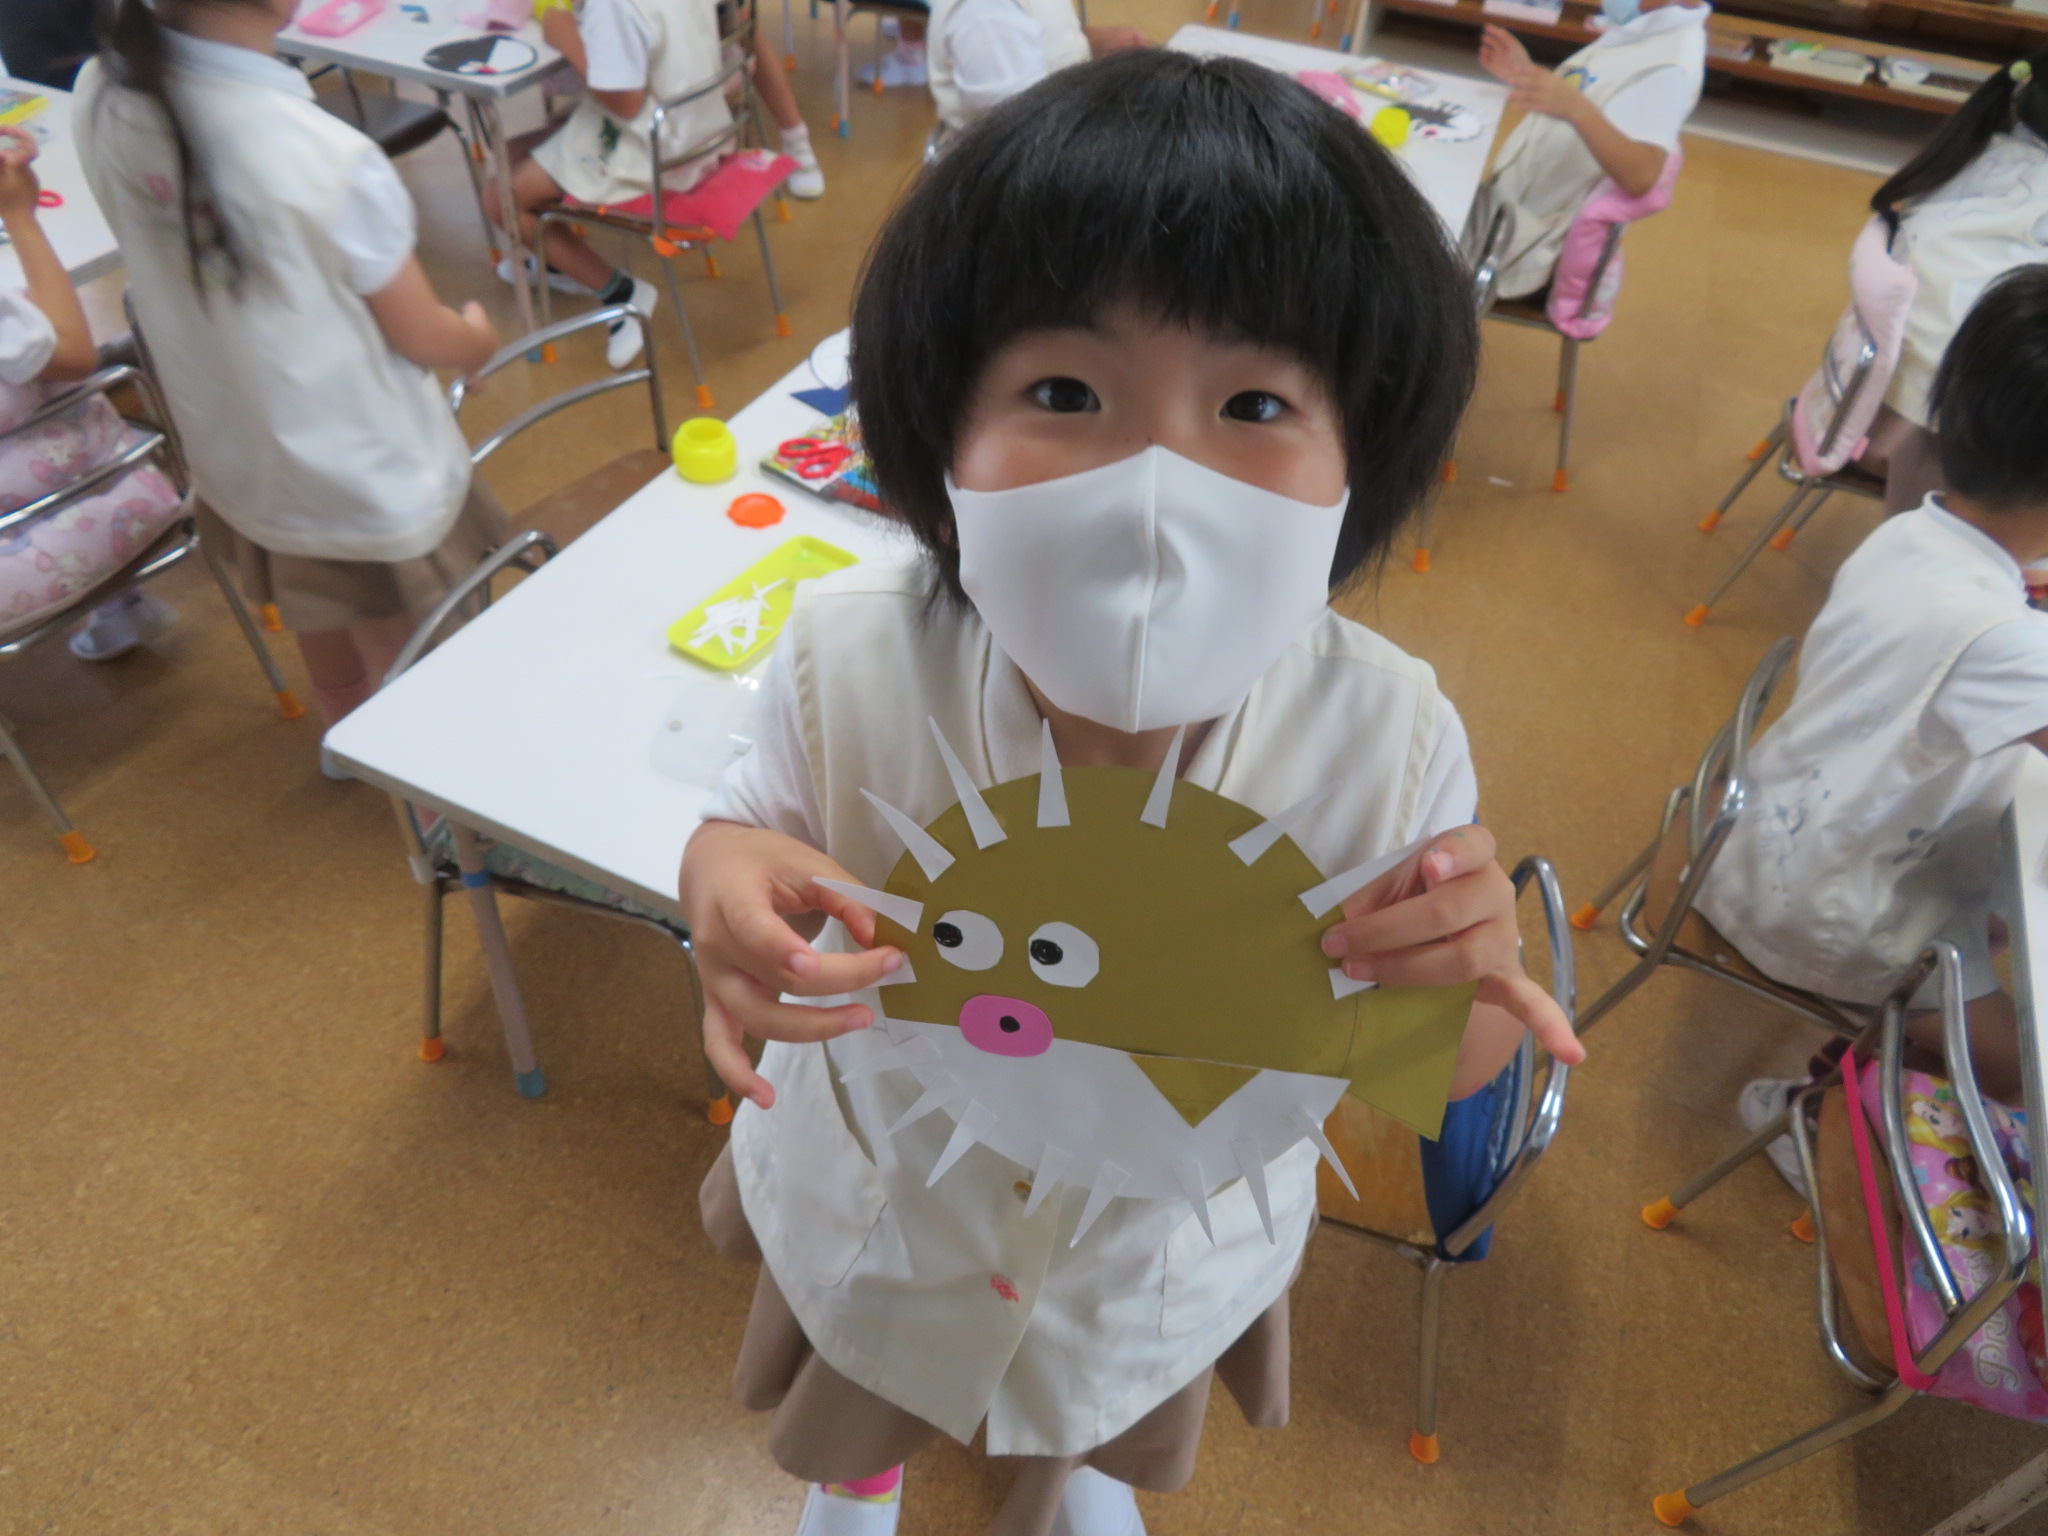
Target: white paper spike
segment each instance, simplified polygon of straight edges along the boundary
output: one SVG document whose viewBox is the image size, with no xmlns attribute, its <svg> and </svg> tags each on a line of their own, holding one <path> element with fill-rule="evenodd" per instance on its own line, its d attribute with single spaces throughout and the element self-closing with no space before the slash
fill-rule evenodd
<svg viewBox="0 0 2048 1536">
<path fill-rule="evenodd" d="M 1176 731 L 1150 792 L 1140 819 L 1142 823 L 1161 828 L 1166 827 L 1172 791 L 1177 776 L 1186 730 L 1184 725 Z"/>
<path fill-rule="evenodd" d="M 926 1187 L 930 1188 L 997 1124 L 998 1115 L 978 1102 L 970 1101 L 959 1117 L 952 1135 L 928 1177 Z"/>
<path fill-rule="evenodd" d="M 977 847 L 983 849 L 1005 840 L 1006 835 L 935 720 L 928 717 L 928 724 L 939 749 L 956 796 L 965 813 Z"/>
<path fill-rule="evenodd" d="M 1240 1172 L 1252 1197 L 1269 1242 L 1276 1242 L 1264 1165 L 1257 1141 L 1241 1139 L 1232 1141 L 1232 1149 Z"/>
<path fill-rule="evenodd" d="M 869 1047 L 855 1065 L 838 1068 L 841 1080 L 850 1080 L 939 1061 L 943 1055 L 928 1036 L 919 1035 L 900 1043 L 874 1040 L 874 1031 L 868 1031 Z"/>
<path fill-rule="evenodd" d="M 1299 1108 L 1297 1123 L 1317 1147 L 1321 1155 L 1331 1168 L 1354 1200 L 1360 1199 L 1354 1182 L 1325 1134 L 1322 1126 L 1308 1110 Z"/>
<path fill-rule="evenodd" d="M 1175 1163 L 1174 1175 L 1196 1218 L 1213 1245 L 1215 1240 L 1206 1194 L 1198 1165 L 1191 1158 Z"/>
<path fill-rule="evenodd" d="M 928 881 L 934 881 L 954 863 L 954 856 L 934 837 L 905 814 L 866 789 L 860 792 L 903 843 Z"/>
<path fill-rule="evenodd" d="M 949 1073 L 941 1073 L 934 1076 L 922 1095 L 888 1130 L 887 1134 L 893 1137 L 908 1126 L 941 1108 L 958 1090 L 957 1080 Z"/>
<path fill-rule="evenodd" d="M 1049 720 L 1042 723 L 1040 779 L 1036 824 L 1041 828 L 1070 826 L 1071 822 L 1064 789 L 1063 775 Z"/>
<path fill-rule="evenodd" d="M 1395 851 L 1364 862 L 1301 893 L 1299 898 L 1313 917 L 1322 917 L 1365 886 L 1399 865 L 1427 845 L 1434 838 L 1432 834 Z"/>
<path fill-rule="evenodd" d="M 874 984 L 878 987 L 915 983 L 917 978 L 909 958 L 905 955 L 895 970 L 885 975 Z"/>
<path fill-rule="evenodd" d="M 1070 1248 L 1077 1245 L 1112 1199 L 1116 1198 L 1128 1182 L 1129 1174 L 1115 1162 L 1105 1161 L 1098 1168 L 1092 1182 L 1088 1199 L 1070 1244 Z"/>
<path fill-rule="evenodd" d="M 1354 979 L 1346 975 L 1341 967 L 1331 967 L 1329 973 L 1334 1000 L 1338 1000 L 1374 988 L 1378 985 L 1375 981 Z"/>
<path fill-rule="evenodd" d="M 1329 783 L 1229 843 L 1228 848 L 1247 866 L 1254 864 L 1283 836 L 1289 834 L 1335 790 L 1335 783 Z"/>
<path fill-rule="evenodd" d="M 1069 1179 L 1076 1165 L 1074 1158 L 1056 1146 L 1048 1145 L 1041 1157 L 1033 1177 L 1031 1191 L 1024 1208 L 1024 1219 L 1030 1219 L 1055 1187 Z"/>
<path fill-rule="evenodd" d="M 913 933 L 920 929 L 924 904 L 912 899 L 850 883 L 815 876 L 813 883 L 856 901 Z"/>
</svg>

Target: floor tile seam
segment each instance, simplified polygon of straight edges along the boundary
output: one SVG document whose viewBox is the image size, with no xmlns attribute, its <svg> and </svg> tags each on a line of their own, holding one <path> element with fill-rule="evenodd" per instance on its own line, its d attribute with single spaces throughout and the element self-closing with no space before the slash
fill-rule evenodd
<svg viewBox="0 0 2048 1536">
<path fill-rule="evenodd" d="M 51 1507 L 48 1517 L 36 1529 L 36 1536 L 41 1536 L 54 1529 L 67 1511 L 88 1488 L 129 1435 L 155 1411 L 152 1405 L 144 1404 L 133 1413 L 109 1441 L 98 1457 L 73 1482 L 68 1492 Z M 48 1361 L 37 1352 L 55 1370 L 95 1386 L 100 1386 L 81 1374 Z"/>
</svg>

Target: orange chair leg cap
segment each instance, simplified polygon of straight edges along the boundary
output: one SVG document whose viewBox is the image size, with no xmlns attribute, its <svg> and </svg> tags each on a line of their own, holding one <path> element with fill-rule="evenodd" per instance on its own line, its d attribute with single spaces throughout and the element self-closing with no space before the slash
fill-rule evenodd
<svg viewBox="0 0 2048 1536">
<path fill-rule="evenodd" d="M 1768 438 L 1759 441 L 1746 455 L 1748 461 L 1753 462 L 1761 458 L 1770 447 L 1770 439 Z"/>
<path fill-rule="evenodd" d="M 1811 1244 L 1815 1242 L 1816 1237 L 1811 1210 L 1802 1212 L 1790 1225 L 1790 1234 L 1802 1243 Z"/>
<path fill-rule="evenodd" d="M 1590 931 L 1597 923 L 1600 909 L 1589 902 L 1582 905 L 1570 918 L 1571 926 L 1580 931 Z"/>
<path fill-rule="evenodd" d="M 664 259 L 670 259 L 679 254 L 679 247 L 665 239 L 656 237 L 651 240 L 652 247 L 658 255 Z"/>
<path fill-rule="evenodd" d="M 776 205 L 778 221 L 785 223 L 791 222 L 792 217 L 789 203 L 786 198 L 778 197 Z"/>
<path fill-rule="evenodd" d="M 1412 567 L 1419 574 L 1427 574 L 1431 567 L 1431 552 L 1426 548 L 1418 548 L 1413 552 Z"/>
<path fill-rule="evenodd" d="M 421 1061 L 429 1063 L 438 1062 L 445 1057 L 445 1042 L 439 1037 L 423 1038 L 419 1046 L 418 1054 Z"/>
<path fill-rule="evenodd" d="M 59 840 L 69 862 L 75 865 L 80 865 L 91 862 L 96 856 L 96 851 L 76 829 L 59 834 Z"/>
<path fill-rule="evenodd" d="M 731 1122 L 734 1116 L 735 1108 L 729 1095 L 722 1095 L 708 1102 L 706 1113 L 708 1121 L 715 1125 L 725 1125 Z"/>
<path fill-rule="evenodd" d="M 1662 1197 L 1642 1208 L 1640 1215 L 1645 1225 L 1655 1230 L 1665 1230 L 1678 1215 L 1678 1208 L 1666 1197 Z"/>
<path fill-rule="evenodd" d="M 1440 1452 L 1438 1437 L 1434 1434 L 1425 1435 L 1419 1432 L 1411 1432 L 1408 1443 L 1409 1452 L 1415 1461 L 1423 1465 L 1433 1465 L 1439 1460 Z"/>
<path fill-rule="evenodd" d="M 1553 413 L 1562 413 L 1565 407 L 1565 396 L 1563 391 L 1559 390 L 1554 394 L 1553 403 Z"/>
<path fill-rule="evenodd" d="M 1711 533 L 1718 527 L 1723 517 L 1722 512 L 1716 510 L 1708 513 L 1697 525 L 1698 529 L 1703 533 Z"/>
<path fill-rule="evenodd" d="M 830 125 L 831 131 L 835 134 L 841 133 L 841 115 L 835 112 L 830 119 Z"/>
<path fill-rule="evenodd" d="M 707 275 L 714 279 L 722 277 L 722 271 L 715 257 L 710 251 L 706 249 L 705 256 L 705 263 Z"/>
<path fill-rule="evenodd" d="M 259 611 L 263 629 L 270 633 L 282 633 L 284 627 L 278 607 L 273 602 L 260 604 Z"/>
<path fill-rule="evenodd" d="M 1772 550 L 1781 552 L 1788 548 L 1796 533 L 1795 529 L 1788 527 L 1772 537 L 1769 541 L 1769 546 Z"/>
<path fill-rule="evenodd" d="M 1681 1526 L 1696 1510 L 1682 1491 L 1661 1495 L 1653 1500 L 1653 1512 L 1660 1523 L 1668 1527 Z"/>
<path fill-rule="evenodd" d="M 1457 478 L 1456 464 L 1454 459 L 1447 459 L 1442 466 L 1441 478 L 1444 483 L 1454 483 Z"/>
<path fill-rule="evenodd" d="M 1322 25 L 1320 17 L 1311 24 L 1310 34 L 1311 40 L 1317 40 L 1321 37 Z"/>
<path fill-rule="evenodd" d="M 294 720 L 302 717 L 305 712 L 303 704 L 290 689 L 277 691 L 276 698 L 281 717 L 286 720 Z"/>
<path fill-rule="evenodd" d="M 784 58 L 785 69 L 789 72 L 794 73 L 796 66 L 795 54 L 786 54 Z"/>
<path fill-rule="evenodd" d="M 699 384 L 695 390 L 695 397 L 697 405 L 701 410 L 708 411 L 714 409 L 714 404 L 712 394 L 708 386 Z"/>
<path fill-rule="evenodd" d="M 556 350 L 552 342 L 542 344 L 541 355 L 544 364 L 554 364 L 557 360 Z"/>
<path fill-rule="evenodd" d="M 872 93 L 878 98 L 882 96 L 884 88 L 879 72 L 878 72 L 872 84 Z"/>
<path fill-rule="evenodd" d="M 1217 13 L 1218 5 L 1215 0 L 1211 0 L 1205 11 L 1205 20 L 1213 21 Z"/>
<path fill-rule="evenodd" d="M 1554 472 L 1551 488 L 1554 493 L 1562 493 L 1568 489 L 1568 472 L 1563 469 L 1559 469 Z"/>
<path fill-rule="evenodd" d="M 783 314 L 776 315 L 775 330 L 778 337 L 788 338 L 793 334 L 790 322 L 787 316 Z"/>
<path fill-rule="evenodd" d="M 1707 620 L 1710 610 L 1707 604 L 1699 604 L 1688 612 L 1684 621 L 1687 626 L 1695 628 L 1701 627 Z"/>
</svg>

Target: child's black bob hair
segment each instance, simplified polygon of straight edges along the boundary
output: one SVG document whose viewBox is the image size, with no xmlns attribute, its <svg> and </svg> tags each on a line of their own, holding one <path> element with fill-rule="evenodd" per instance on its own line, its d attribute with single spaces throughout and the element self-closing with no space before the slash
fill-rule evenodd
<svg viewBox="0 0 2048 1536">
<path fill-rule="evenodd" d="M 2048 504 L 2048 264 L 2030 264 L 2010 270 L 1986 289 L 1951 340 L 1928 397 L 1946 489 L 1995 511 Z"/>
<path fill-rule="evenodd" d="M 1000 106 L 965 132 L 916 182 L 871 249 L 853 310 L 852 393 L 878 485 L 934 562 L 940 595 L 965 603 L 944 479 L 985 363 L 1024 331 L 1087 326 L 1118 302 L 1171 322 L 1290 353 L 1317 375 L 1341 416 L 1351 496 L 1331 574 L 1333 590 L 1380 557 L 1436 479 L 1473 385 L 1478 340 L 1471 284 L 1439 220 L 1392 159 L 1358 124 L 1289 78 L 1249 62 L 1149 50 L 1119 53 L 1060 72 Z"/>
</svg>

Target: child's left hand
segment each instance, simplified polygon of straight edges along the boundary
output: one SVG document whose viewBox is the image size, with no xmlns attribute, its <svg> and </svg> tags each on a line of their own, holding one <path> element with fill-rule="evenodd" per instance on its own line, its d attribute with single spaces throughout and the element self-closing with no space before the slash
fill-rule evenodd
<svg viewBox="0 0 2048 1536">
<path fill-rule="evenodd" d="M 1571 1065 L 1584 1060 L 1585 1052 L 1568 1019 L 1547 991 L 1527 975 L 1520 962 L 1514 886 L 1495 858 L 1496 841 L 1485 827 L 1474 824 L 1449 831 L 1343 903 L 1343 920 L 1325 932 L 1322 950 L 1353 978 L 1397 986 L 1435 986 L 1477 982 L 1476 1003 L 1496 1006 L 1514 1017 L 1551 1055 Z"/>
<path fill-rule="evenodd" d="M 1479 52 L 1481 65 L 1510 88 L 1509 104 L 1519 110 L 1569 120 L 1585 99 L 1576 87 L 1551 70 L 1535 63 L 1520 40 L 1501 26 L 1489 23 L 1483 29 Z"/>
<path fill-rule="evenodd" d="M 0 125 L 0 219 L 34 215 L 41 186 L 31 166 L 39 150 L 34 138 L 20 128 Z"/>
</svg>

